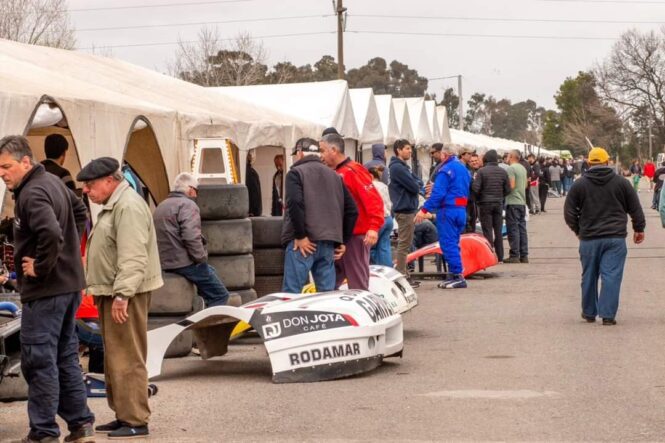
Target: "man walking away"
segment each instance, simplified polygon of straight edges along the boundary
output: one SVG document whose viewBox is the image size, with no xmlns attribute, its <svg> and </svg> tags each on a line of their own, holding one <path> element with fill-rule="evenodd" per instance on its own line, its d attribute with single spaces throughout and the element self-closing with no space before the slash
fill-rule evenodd
<svg viewBox="0 0 665 443">
<path fill-rule="evenodd" d="M 95 302 L 98 308 L 105 353 L 105 377 L 108 405 L 115 412 L 116 420 L 96 428 L 96 432 L 107 433 L 109 439 L 123 439 L 149 436 L 148 424 L 150 412 L 148 401 L 147 346 L 147 321 L 151 292 L 163 286 L 155 229 L 149 208 L 146 203 L 130 186 L 121 173 L 119 163 L 114 158 L 102 157 L 92 161 L 79 172 L 77 180 L 84 183 L 83 191 L 93 203 L 102 205 L 88 243 L 86 277 L 89 293 L 95 296 Z"/>
<path fill-rule="evenodd" d="M 466 168 L 457 158 L 452 147 L 445 144 L 441 152 L 442 166 L 437 176 L 429 198 L 425 203 L 421 211 L 417 213 L 415 219 L 416 223 L 420 223 L 427 218 L 428 213 L 436 213 L 437 230 L 441 249 L 452 276 L 439 283 L 438 287 L 442 289 L 451 289 L 466 288 L 467 284 L 463 274 L 463 269 L 459 242 L 466 225 L 466 206 L 470 189 L 470 176 Z"/>
<path fill-rule="evenodd" d="M 503 202 L 506 196 L 510 193 L 511 189 L 507 172 L 498 166 L 498 153 L 494 150 L 490 150 L 485 154 L 484 161 L 485 166 L 478 171 L 475 179 L 472 185 L 472 190 L 476 195 L 480 216 L 480 221 L 483 234 L 493 246 L 499 262 L 503 262 L 504 256 L 502 231 L 503 223 Z"/>
<path fill-rule="evenodd" d="M 162 271 L 175 273 L 192 282 L 197 288 L 198 295 L 204 299 L 206 307 L 227 305 L 229 294 L 226 288 L 220 280 L 214 268 L 207 263 L 208 256 L 201 228 L 201 221 L 200 210 L 194 200 L 197 196 L 198 182 L 195 177 L 187 173 L 182 173 L 175 177 L 172 191 L 167 198 L 158 205 L 153 216 Z"/>
<path fill-rule="evenodd" d="M 659 210 L 660 195 L 665 181 L 665 166 L 662 166 L 656 170 L 654 174 L 654 194 L 652 202 L 652 209 Z"/>
<path fill-rule="evenodd" d="M 284 155 L 279 154 L 274 157 L 274 162 L 276 171 L 272 179 L 272 193 L 271 216 L 283 216 L 283 186 L 284 164 Z"/>
<path fill-rule="evenodd" d="M 415 288 L 419 287 L 420 283 L 410 279 L 406 260 L 412 246 L 415 226 L 414 217 L 418 209 L 419 203 L 418 199 L 423 183 L 410 169 L 407 162 L 411 161 L 412 147 L 408 140 L 400 139 L 394 143 L 394 150 L 395 156 L 390 159 L 390 173 L 391 181 L 389 187 L 390 196 L 392 207 L 398 226 L 398 241 L 396 255 L 396 270 L 405 275 L 411 285 Z"/>
<path fill-rule="evenodd" d="M 311 271 L 318 292 L 333 291 L 336 283 L 335 262 L 345 254 L 345 245 L 352 236 L 358 213 L 352 197 L 337 174 L 321 162 L 318 143 L 313 139 L 305 138 L 298 140 L 293 151 L 295 162 L 286 176 L 286 206 L 281 241 L 286 249 L 285 254 L 283 292 L 299 294 L 307 282 Z"/>
<path fill-rule="evenodd" d="M 629 170 L 632 176 L 632 180 L 634 189 L 638 192 L 639 192 L 639 186 L 642 175 L 642 168 L 638 159 L 635 159 L 631 165 Z"/>
<path fill-rule="evenodd" d="M 541 173 L 540 166 L 536 159 L 535 154 L 529 154 L 527 159 L 531 167 L 531 172 L 528 178 L 529 182 L 529 192 L 531 205 L 529 209 L 531 214 L 538 214 L 540 211 L 539 185 L 539 177 Z"/>
<path fill-rule="evenodd" d="M 637 194 L 628 181 L 618 175 L 608 166 L 609 156 L 604 149 L 596 147 L 590 151 L 588 159 L 590 167 L 583 176 L 573 184 L 564 204 L 564 215 L 566 223 L 580 240 L 579 250 L 582 267 L 582 318 L 589 322 L 595 322 L 597 315 L 603 319 L 603 325 L 614 325 L 619 303 L 620 290 L 627 251 L 625 239 L 627 235 L 627 213 L 631 216 L 635 244 L 642 243 L 644 239 L 645 219 Z M 600 277 L 600 295 L 598 289 L 598 281 Z"/>
<path fill-rule="evenodd" d="M 358 217 L 353 231 L 353 235 L 345 244 L 346 252 L 335 264 L 336 270 L 336 288 L 346 279 L 350 289 L 357 289 L 368 290 L 369 284 L 369 250 L 378 240 L 378 234 L 384 222 L 384 211 L 382 199 L 372 183 L 372 178 L 368 171 L 361 165 L 353 161 L 344 154 L 344 139 L 330 128 L 325 131 L 320 142 L 320 151 L 324 163 L 340 175 L 345 186 L 355 201 L 358 212 Z"/>
<path fill-rule="evenodd" d="M 81 302 L 81 290 L 86 286 L 80 252 L 80 238 L 86 222 L 86 207 L 55 175 L 47 173 L 43 165 L 35 163 L 27 139 L 21 136 L 8 136 L 0 139 L 0 176 L 9 190 L 13 191 L 15 202 L 14 238 L 17 279 L 21 295 L 22 309 L 20 338 L 21 344 L 21 369 L 29 387 L 27 408 L 30 426 L 29 434 L 22 441 L 27 443 L 36 442 L 48 443 L 59 442 L 60 429 L 56 421 L 56 413 L 67 423 L 70 433 L 65 442 L 94 442 L 93 415 L 87 405 L 87 396 L 78 358 L 78 342 L 75 330 L 75 314 Z"/>
<path fill-rule="evenodd" d="M 520 155 L 520 151 L 514 150 L 509 153 L 509 166 L 508 175 L 510 183 L 511 191 L 506 198 L 506 226 L 508 234 L 508 239 L 510 247 L 510 257 L 503 262 L 508 263 L 528 263 L 528 241 L 526 225 L 526 195 L 525 197 L 527 178 L 527 173 L 524 167 L 519 163 Z"/>
<path fill-rule="evenodd" d="M 51 134 L 45 138 L 44 148 L 46 159 L 41 162 L 46 171 L 59 177 L 67 187 L 73 191 L 76 191 L 76 185 L 69 171 L 63 167 L 69 145 L 65 137 L 59 134 Z"/>
<path fill-rule="evenodd" d="M 539 167 L 540 171 L 538 188 L 539 192 L 540 211 L 544 213 L 547 212 L 545 206 L 548 196 L 550 185 L 550 178 L 549 167 L 545 161 L 542 157 L 539 161 Z"/>
<path fill-rule="evenodd" d="M 561 179 L 562 173 L 563 171 L 558 162 L 559 161 L 555 159 L 549 167 L 550 178 L 551 186 L 555 189 L 557 196 L 562 196 L 563 191 Z"/>
</svg>

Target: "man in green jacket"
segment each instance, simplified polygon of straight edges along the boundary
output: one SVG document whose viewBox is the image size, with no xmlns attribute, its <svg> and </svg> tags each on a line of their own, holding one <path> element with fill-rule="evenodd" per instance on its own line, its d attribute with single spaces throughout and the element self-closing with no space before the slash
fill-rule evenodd
<svg viewBox="0 0 665 443">
<path fill-rule="evenodd" d="M 105 351 L 105 376 L 108 404 L 115 413 L 117 419 L 109 423 L 95 428 L 97 432 L 108 433 L 108 439 L 120 439 L 147 436 L 150 411 L 148 403 L 147 346 L 147 321 L 151 291 L 163 286 L 153 219 L 146 203 L 130 186 L 121 173 L 118 161 L 107 156 L 92 161 L 82 169 L 76 179 L 84 184 L 83 191 L 93 203 L 103 205 L 88 241 L 86 281 L 89 293 L 93 294 L 99 310 L 99 316 Z"/>
</svg>

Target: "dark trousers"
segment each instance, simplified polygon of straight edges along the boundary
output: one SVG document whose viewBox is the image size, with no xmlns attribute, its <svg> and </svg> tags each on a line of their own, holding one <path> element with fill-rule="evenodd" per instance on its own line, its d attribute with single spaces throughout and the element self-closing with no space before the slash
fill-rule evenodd
<svg viewBox="0 0 665 443">
<path fill-rule="evenodd" d="M 465 229 L 465 233 L 476 233 L 476 224 L 478 220 L 478 208 L 474 200 L 468 202 L 466 209 L 467 211 L 467 223 Z"/>
<path fill-rule="evenodd" d="M 540 184 L 539 186 L 539 190 L 540 210 L 545 213 L 545 205 L 548 195 L 549 186 L 546 184 Z"/>
<path fill-rule="evenodd" d="M 499 261 L 503 261 L 504 253 L 502 233 L 503 222 L 502 207 L 502 203 L 495 203 L 493 204 L 485 204 L 479 205 L 480 219 L 483 234 L 490 243 L 493 244 L 495 252 Z"/>
<path fill-rule="evenodd" d="M 509 253 L 511 258 L 524 258 L 528 257 L 528 242 L 526 224 L 526 207 L 523 205 L 506 205 L 506 225 L 510 249 Z"/>
<path fill-rule="evenodd" d="M 36 300 L 23 304 L 20 335 L 21 343 L 21 368 L 29 387 L 28 396 L 28 413 L 30 424 L 30 438 L 37 440 L 50 436 L 59 438 L 60 432 L 56 419 L 56 413 L 66 422 L 70 431 L 76 430 L 85 424 L 94 422 L 94 416 L 87 405 L 87 395 L 78 358 L 78 341 L 75 328 L 75 314 L 81 302 L 80 292 L 74 292 Z"/>
<path fill-rule="evenodd" d="M 369 286 L 369 255 L 370 247 L 364 244 L 365 235 L 355 235 L 345 244 L 346 251 L 340 260 L 335 261 L 336 280 L 334 288 L 338 288 L 346 278 L 349 289 L 355 289 L 368 290 Z"/>
<path fill-rule="evenodd" d="M 580 241 L 579 252 L 583 270 L 582 275 L 582 311 L 585 316 L 607 318 L 615 318 L 618 309 L 620 290 L 627 251 L 625 238 L 600 238 L 598 239 Z M 601 284 L 600 291 L 598 287 L 599 279 Z"/>
<path fill-rule="evenodd" d="M 219 278 L 214 268 L 206 263 L 200 263 L 194 264 L 181 268 L 169 270 L 166 272 L 172 272 L 180 275 L 193 283 L 197 288 L 198 295 L 204 299 L 206 307 L 210 307 L 226 305 L 230 294 Z"/>
</svg>

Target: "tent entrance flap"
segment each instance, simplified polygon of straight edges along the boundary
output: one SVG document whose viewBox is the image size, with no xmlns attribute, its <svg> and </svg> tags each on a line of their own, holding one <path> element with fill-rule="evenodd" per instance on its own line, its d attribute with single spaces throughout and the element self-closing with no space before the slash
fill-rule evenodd
<svg viewBox="0 0 665 443">
<path fill-rule="evenodd" d="M 169 195 L 169 182 L 163 157 L 154 132 L 151 125 L 146 119 L 139 117 L 134 122 L 129 133 L 123 159 L 143 183 L 154 200 L 157 205 Z"/>
<path fill-rule="evenodd" d="M 233 158 L 231 143 L 228 139 L 223 138 L 219 139 L 207 139 L 195 139 L 194 144 L 195 152 L 193 162 L 192 171 L 194 175 L 201 183 L 210 184 L 231 184 L 239 182 L 239 178 L 236 164 Z"/>
</svg>

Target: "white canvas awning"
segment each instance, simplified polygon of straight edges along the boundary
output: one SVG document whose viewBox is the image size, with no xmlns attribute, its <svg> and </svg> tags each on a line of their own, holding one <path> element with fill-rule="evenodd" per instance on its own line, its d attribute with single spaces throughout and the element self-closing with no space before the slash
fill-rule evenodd
<svg viewBox="0 0 665 443">
<path fill-rule="evenodd" d="M 374 96 L 383 132 L 383 143 L 389 146 L 393 144 L 396 140 L 400 138 L 399 126 L 397 121 L 394 107 L 392 97 L 393 96 L 385 94 L 383 95 L 376 95 Z"/>
<path fill-rule="evenodd" d="M 359 132 L 359 140 L 360 144 L 368 144 L 381 143 L 384 137 L 381 122 L 377 108 L 374 94 L 372 88 L 360 88 L 356 89 L 349 89 L 350 96 L 357 128 Z"/>
<path fill-rule="evenodd" d="M 397 105 L 404 101 L 408 110 L 411 126 L 414 134 L 413 142 L 418 146 L 428 146 L 435 142 L 432 135 L 428 121 L 424 98 L 398 98 L 393 100 Z"/>
<path fill-rule="evenodd" d="M 424 103 L 428 122 L 430 126 L 430 130 L 434 142 L 441 142 L 441 132 L 438 119 L 436 113 L 436 102 L 433 100 L 425 100 Z"/>
<path fill-rule="evenodd" d="M 441 143 L 451 143 L 450 127 L 449 129 L 447 110 L 444 106 L 441 105 L 436 107 L 436 116 L 441 133 Z"/>
<path fill-rule="evenodd" d="M 414 131 L 411 125 L 411 119 L 406 101 L 405 99 L 397 99 L 393 98 L 393 105 L 398 126 L 399 130 L 399 138 L 405 139 L 414 142 L 415 138 Z"/>
</svg>

